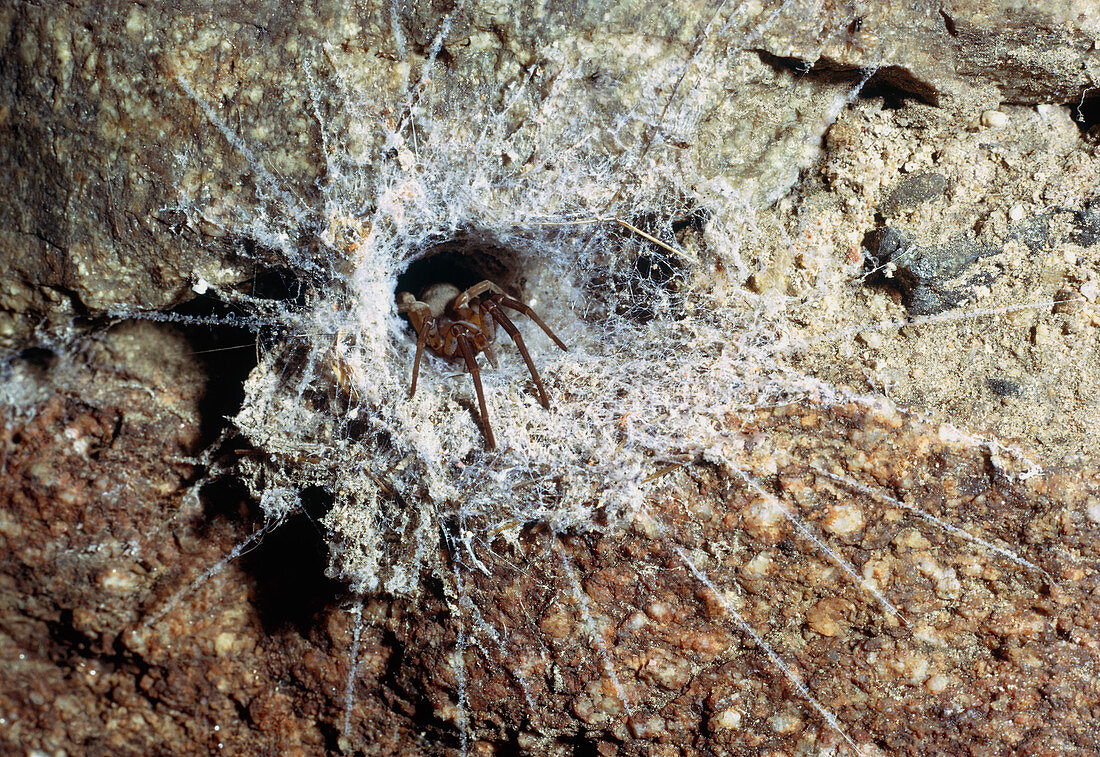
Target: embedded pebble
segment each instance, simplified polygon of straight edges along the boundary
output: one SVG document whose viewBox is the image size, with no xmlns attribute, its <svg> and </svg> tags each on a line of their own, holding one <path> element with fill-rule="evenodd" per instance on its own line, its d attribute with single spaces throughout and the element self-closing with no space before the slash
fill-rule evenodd
<svg viewBox="0 0 1100 757">
<path fill-rule="evenodd" d="M 731 729 L 736 729 L 740 727 L 743 717 L 742 711 L 732 707 L 720 712 L 711 717 L 708 721 L 708 725 L 712 730 Z"/>
<path fill-rule="evenodd" d="M 766 577 L 772 568 L 772 558 L 770 554 L 766 552 L 762 552 L 741 566 L 740 572 L 743 577 L 750 580 L 757 580 Z"/>
<path fill-rule="evenodd" d="M 1100 523 L 1100 498 L 1090 498 L 1087 503 L 1086 507 L 1086 511 L 1088 519 L 1095 523 Z"/>
<path fill-rule="evenodd" d="M 853 503 L 830 505 L 822 522 L 822 527 L 827 531 L 837 536 L 848 536 L 862 529 L 866 523 L 863 509 Z"/>
<path fill-rule="evenodd" d="M 1008 117 L 1004 112 L 996 110 L 986 110 L 981 115 L 980 122 L 982 126 L 989 128 L 1002 128 L 1008 124 Z"/>
<path fill-rule="evenodd" d="M 806 617 L 808 625 L 815 631 L 823 636 L 832 637 L 838 636 L 847 625 L 844 619 L 851 606 L 847 601 L 837 598 L 825 598 L 816 603 L 807 613 Z"/>
</svg>

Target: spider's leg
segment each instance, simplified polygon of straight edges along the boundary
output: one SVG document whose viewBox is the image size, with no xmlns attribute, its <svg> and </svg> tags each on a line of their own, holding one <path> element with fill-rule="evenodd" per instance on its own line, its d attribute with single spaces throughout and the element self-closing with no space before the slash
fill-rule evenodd
<svg viewBox="0 0 1100 757">
<path fill-rule="evenodd" d="M 504 306 L 523 313 L 537 323 L 542 329 L 555 343 L 561 350 L 567 350 L 566 346 L 556 335 L 544 321 L 539 317 L 531 307 L 522 302 L 506 296 L 499 296 L 494 299 Z"/>
<path fill-rule="evenodd" d="M 409 397 L 413 397 L 416 390 L 419 370 L 430 325 L 429 323 L 425 323 L 418 334 L 417 345 L 413 368 Z"/>
<path fill-rule="evenodd" d="M 493 368 L 498 368 L 498 365 L 495 352 L 491 344 L 487 342 L 483 350 L 486 356 Z"/>
<path fill-rule="evenodd" d="M 496 446 L 488 416 L 479 369 L 477 365 L 473 349 L 468 338 L 464 333 L 457 336 L 458 345 L 462 353 L 469 371 L 472 377 L 479 404 L 481 416 L 484 426 L 484 431 L 486 439 L 486 447 L 490 450 L 495 449 Z"/>
<path fill-rule="evenodd" d="M 487 310 L 495 321 L 508 333 L 515 343 L 527 365 L 538 390 L 540 401 L 544 408 L 549 409 L 550 405 L 546 391 L 536 368 L 531 358 L 521 334 L 518 329 L 511 321 L 496 305 L 492 300 L 486 300 L 483 304 L 483 308 Z"/>
<path fill-rule="evenodd" d="M 504 293 L 499 286 L 488 280 L 484 280 L 468 288 L 456 299 L 456 303 L 460 302 L 464 305 L 468 304 L 470 300 L 475 299 L 488 292 L 503 295 Z"/>
</svg>

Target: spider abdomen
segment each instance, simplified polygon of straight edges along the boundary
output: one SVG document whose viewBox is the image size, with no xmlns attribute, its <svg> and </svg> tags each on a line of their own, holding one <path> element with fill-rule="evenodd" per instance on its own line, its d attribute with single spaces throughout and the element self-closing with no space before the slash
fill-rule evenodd
<svg viewBox="0 0 1100 757">
<path fill-rule="evenodd" d="M 441 318 L 460 294 L 461 290 L 455 285 L 448 283 L 436 283 L 426 288 L 421 294 L 419 300 L 428 305 L 433 318 Z"/>
</svg>

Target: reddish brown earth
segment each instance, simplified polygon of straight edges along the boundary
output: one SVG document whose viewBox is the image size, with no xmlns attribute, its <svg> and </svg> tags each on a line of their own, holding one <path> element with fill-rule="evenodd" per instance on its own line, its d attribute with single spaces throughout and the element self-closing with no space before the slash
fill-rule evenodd
<svg viewBox="0 0 1100 757">
<path fill-rule="evenodd" d="M 444 598 L 432 580 L 418 600 L 367 600 L 349 734 L 341 740 L 355 601 L 325 581 L 308 519 L 298 518 L 191 591 L 186 587 L 253 532 L 252 512 L 230 486 L 193 489 L 199 470 L 201 376 L 188 366 L 186 342 L 156 326 L 119 328 L 87 348 L 77 370 L 42 367 L 43 398 L 5 429 L 3 490 L 2 743 L 10 754 L 35 749 L 85 754 L 252 753 L 319 754 L 344 746 L 363 754 L 432 754 L 459 748 L 466 717 L 472 753 L 742 754 L 816 752 L 843 743 L 729 616 L 727 605 L 685 567 L 685 557 L 722 590 L 723 596 L 783 657 L 867 754 L 1094 754 L 1097 709 L 1098 550 L 1095 519 L 1100 483 L 1095 473 L 1073 469 L 1013 482 L 1020 462 L 940 439 L 937 426 L 862 406 L 794 406 L 741 418 L 740 466 L 827 536 L 829 543 L 865 575 L 873 576 L 909 623 L 901 624 L 775 517 L 735 474 L 704 462 L 667 474 L 635 524 L 600 535 L 556 537 L 537 527 L 479 554 L 489 573 L 459 565 L 465 593 Z M 901 509 L 814 474 L 811 465 L 852 477 L 959 524 L 1041 566 L 1047 576 L 967 544 Z M 155 344 L 162 368 L 136 357 Z M 461 686 L 469 695 L 468 712 L 458 706 Z M 783 460 L 775 477 L 764 473 L 772 460 Z M 465 644 L 464 666 L 455 665 L 456 649 Z"/>
</svg>

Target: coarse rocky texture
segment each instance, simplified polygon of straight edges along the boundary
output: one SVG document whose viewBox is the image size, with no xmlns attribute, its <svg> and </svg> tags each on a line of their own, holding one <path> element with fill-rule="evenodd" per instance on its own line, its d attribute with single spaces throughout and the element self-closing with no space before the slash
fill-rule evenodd
<svg viewBox="0 0 1100 757">
<path fill-rule="evenodd" d="M 828 750 L 842 743 L 728 615 L 731 606 L 784 657 L 866 754 L 940 753 L 979 743 L 997 752 L 1092 754 L 1096 713 L 1100 477 L 1078 470 L 1013 481 L 1020 463 L 945 437 L 943 428 L 884 408 L 791 406 L 732 420 L 741 434 L 738 469 L 763 478 L 778 468 L 774 494 L 800 513 L 904 614 L 904 625 L 794 532 L 790 524 L 730 471 L 706 464 L 669 473 L 634 523 L 599 536 L 558 538 L 538 527 L 502 537 L 477 556 L 488 569 L 469 570 L 461 596 L 367 601 L 350 733 L 340 740 L 345 682 L 355 622 L 324 579 L 307 518 L 286 525 L 246 558 L 187 591 L 192 579 L 221 560 L 251 529 L 231 490 L 216 490 L 215 504 L 182 494 L 196 467 L 188 454 L 199 436 L 195 375 L 189 393 L 145 392 L 168 377 L 135 356 L 152 341 L 178 365 L 190 356 L 181 340 L 147 325 L 105 335 L 76 376 L 42 376 L 54 386 L 33 417 L 9 423 L 5 479 L 3 644 L 7 674 L 0 701 L 5 748 L 129 754 L 204 752 L 315 754 L 346 744 L 365 754 L 436 753 L 460 745 L 457 725 L 467 719 L 474 754 L 512 748 L 531 754 L 571 754 L 585 749 L 628 754 Z M 904 507 L 840 484 L 816 469 L 865 482 L 947 520 L 965 512 L 967 529 L 1045 567 L 1047 576 L 931 527 Z M 687 560 L 715 584 L 708 588 L 684 569 Z M 454 616 L 454 608 L 473 606 L 476 619 Z M 462 686 L 469 694 L 468 713 L 456 707 Z"/>
<path fill-rule="evenodd" d="M 809 370 L 835 384 L 882 392 L 905 406 L 935 408 L 970 430 L 1042 445 L 1048 456 L 1068 462 L 1090 456 L 1095 447 L 1100 385 L 1094 366 L 1100 361 L 1096 308 L 1100 253 L 1090 234 L 1091 199 L 1100 177 L 1096 148 L 1084 141 L 1064 109 L 1003 107 L 995 127 L 930 116 L 935 110 L 916 104 L 904 112 L 854 107 L 831 129 L 822 178 L 832 191 L 808 191 L 797 213 L 809 220 L 803 233 L 821 245 L 853 244 L 853 216 L 862 216 L 866 235 L 858 240 L 870 256 L 867 285 L 886 297 L 822 298 L 806 307 L 804 337 L 811 345 L 802 355 Z M 967 301 L 989 315 L 953 320 L 940 297 Z M 793 292 L 806 286 L 798 268 L 773 285 Z M 915 311 L 941 315 L 904 325 L 915 301 L 936 306 Z M 820 333 L 843 333 L 846 326 L 861 331 L 855 340 L 821 339 Z M 876 152 L 865 150 L 869 133 L 874 135 Z M 1045 307 L 1019 307 L 1041 299 Z M 919 191 L 921 186 L 936 186 L 937 192 Z M 914 125 L 923 138 L 912 142 Z"/>
<path fill-rule="evenodd" d="M 297 238 L 321 226 L 316 183 L 326 164 L 312 115 L 309 57 L 320 45 L 347 87 L 380 103 L 369 115 L 385 120 L 405 99 L 412 69 L 426 58 L 446 12 L 430 3 L 410 3 L 391 13 L 388 5 L 333 3 L 84 3 L 53 7 L 17 2 L 0 11 L 4 105 L 0 110 L 0 154 L 13 191 L 0 217 L 10 267 L 0 307 L 14 319 L 122 309 L 156 309 L 184 300 L 199 278 L 218 284 L 240 283 L 253 273 L 236 235 L 289 198 Z M 586 108 L 570 115 L 599 135 L 618 113 L 645 105 L 659 94 L 638 89 L 639 50 L 646 69 L 679 65 L 710 23 L 721 26 L 727 54 L 743 58 L 733 70 L 685 71 L 684 100 L 713 110 L 694 133 L 668 135 L 688 147 L 681 158 L 702 178 L 722 177 L 759 185 L 758 194 L 771 199 L 786 191 L 802 166 L 815 123 L 862 70 L 874 73 L 866 89 L 891 101 L 930 101 L 973 117 L 1002 103 L 1083 105 L 1092 99 L 1100 65 L 1098 22 L 1089 1 L 1046 3 L 1024 12 L 1013 3 L 955 3 L 921 8 L 904 3 L 791 3 L 728 16 L 704 3 L 679 3 L 657 14 L 641 3 L 547 5 L 514 13 L 507 5 L 469 6 L 452 21 L 434 81 L 440 102 L 464 119 L 463 99 L 499 106 L 523 75 L 549 63 L 538 58 L 555 48 L 567 51 L 554 65 L 577 65 L 584 75 L 575 80 L 550 70 L 545 81 L 570 88 Z M 249 155 L 233 151 L 202 111 L 225 104 Z M 371 155 L 375 133 L 352 129 L 345 147 L 353 161 Z M 5 335 L 17 343 L 28 338 L 26 323 L 10 323 Z M 792 66 L 803 83 L 793 89 L 781 74 Z M 608 150 L 644 149 L 621 136 Z M 271 175 L 284 181 L 283 196 L 271 196 Z"/>
<path fill-rule="evenodd" d="M 187 603 L 188 614 L 168 617 L 151 632 L 141 625 L 165 597 L 234 546 L 241 523 L 231 491 L 212 504 L 189 488 L 199 464 L 193 455 L 203 439 L 201 407 L 207 378 L 182 335 L 148 324 L 132 324 L 101 334 L 69 362 L 15 363 L 22 383 L 39 389 L 33 404 L 10 416 L 4 430 L 2 627 L 0 633 L 5 674 L 0 699 L 0 751 L 11 754 L 40 750 L 73 754 L 169 754 L 215 752 L 220 740 L 243 752 L 317 753 L 324 741 L 300 697 L 292 702 L 278 684 L 299 692 L 287 671 L 290 661 L 309 656 L 294 645 L 277 652 L 287 618 L 262 613 L 265 582 L 255 583 L 239 565 L 213 578 Z M 316 655 L 319 649 L 297 633 L 290 636 Z M 294 725 L 267 730 L 267 724 L 290 718 Z M 308 559 L 297 553 L 293 565 L 308 570 Z M 301 613 L 317 599 L 303 595 Z M 260 553 L 247 564 L 264 564 Z"/>
<path fill-rule="evenodd" d="M 730 472 L 703 466 L 676 473 L 649 499 L 649 509 L 626 532 L 562 540 L 535 531 L 493 554 L 479 555 L 491 572 L 470 571 L 469 600 L 500 637 L 469 648 L 465 654 L 474 733 L 498 744 L 509 741 L 515 723 L 526 723 L 516 742 L 533 753 L 571 754 L 581 733 L 600 753 L 819 753 L 843 745 L 842 736 L 821 723 L 760 648 L 748 642 L 731 615 L 731 607 L 777 650 L 866 754 L 942 754 L 982 745 L 994 751 L 1044 754 L 1093 753 L 1096 710 L 1096 528 L 1086 511 L 1095 505 L 1100 478 L 1072 473 L 1019 483 L 965 444 L 943 441 L 939 427 L 855 404 L 841 408 L 789 407 L 737 419 L 746 442 L 737 459 L 740 471 L 762 476 L 778 466 L 775 495 L 812 525 L 875 586 L 894 599 L 905 625 L 861 591 L 766 502 Z M 981 535 L 1043 562 L 1055 575 L 1044 577 L 937 532 L 903 507 L 870 497 L 815 472 L 814 467 L 877 484 L 943 518 L 961 512 L 986 525 Z M 442 670 L 453 646 L 428 635 L 417 657 Z M 560 554 L 564 558 L 552 579 L 526 567 Z M 688 560 L 714 583 L 707 587 L 683 568 Z"/>
<path fill-rule="evenodd" d="M 1100 483 L 1096 453 L 1100 362 L 1095 123 L 1100 26 L 1090 1 L 1019 9 L 1017 3 L 783 5 L 732 16 L 683 2 L 659 13 L 626 3 L 529 10 L 470 4 L 453 18 L 430 83 L 417 80 L 449 8 L 435 5 L 164 3 L 12 5 L 0 11 L 0 155 L 13 190 L 0 206 L 0 335 L 15 356 L 5 365 L 0 530 L 0 743 L 5 751 L 127 754 L 242 753 L 479 754 L 827 753 L 853 739 L 865 753 L 1097 754 Z M 311 517 L 299 514 L 234 563 L 220 562 L 261 527 L 232 470 L 280 451 L 215 442 L 249 366 L 226 336 L 213 342 L 160 325 L 107 322 L 105 312 L 163 310 L 211 287 L 226 294 L 264 268 L 297 273 L 319 260 L 317 238 L 333 228 L 319 183 L 334 152 L 364 187 L 401 151 L 358 122 L 396 120 L 424 87 L 435 93 L 416 117 L 463 142 L 479 109 L 503 110 L 511 92 L 541 92 L 514 106 L 514 155 L 474 155 L 479 162 L 554 167 L 539 145 L 589 140 L 624 174 L 619 207 L 650 208 L 667 170 L 700 193 L 678 210 L 705 212 L 707 195 L 733 187 L 747 197 L 744 270 L 704 271 L 715 291 L 747 289 L 783 312 L 792 373 L 898 404 L 807 397 L 782 408 L 731 411 L 722 430 L 735 447 L 660 467 L 635 518 L 578 534 L 517 522 L 471 552 L 440 548 L 458 583 L 425 574 L 419 595 L 366 597 L 357 631 L 357 598 L 324 577 L 325 546 Z M 901 263 L 851 284 L 872 234 L 889 228 L 920 250 L 963 249 L 949 266 L 909 274 Z M 796 511 L 902 611 L 903 624 L 799 536 L 742 474 Z M 839 719 L 833 729 L 740 627 L 729 610 L 738 611 Z M 886 497 L 923 508 L 1041 567 L 1046 574 L 953 536 Z M 963 301 L 1001 313 L 877 327 Z M 913 288 L 947 292 L 936 307 L 912 309 Z M 684 68 L 700 46 L 730 64 Z M 306 491 L 304 511 L 319 516 L 331 495 Z M 350 707 L 344 693 L 354 648 L 359 651 Z M 602 207 L 578 180 L 576 207 Z M 502 190 L 484 208 L 499 214 L 512 198 Z M 322 115 L 342 144 L 322 146 Z M 570 111 L 539 111 L 547 101 L 574 103 Z M 853 103 L 846 100 L 865 72 L 874 71 Z"/>
</svg>

